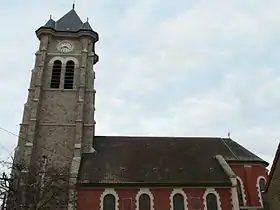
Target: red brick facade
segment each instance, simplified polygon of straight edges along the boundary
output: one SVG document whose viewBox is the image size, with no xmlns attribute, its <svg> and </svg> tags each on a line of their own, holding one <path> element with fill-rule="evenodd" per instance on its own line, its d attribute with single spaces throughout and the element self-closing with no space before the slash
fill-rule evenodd
<svg viewBox="0 0 280 210">
<path fill-rule="evenodd" d="M 79 189 L 78 192 L 78 210 L 100 210 L 101 195 L 104 190 L 99 190 Z M 171 199 L 170 199 L 173 189 L 169 188 L 150 188 L 149 190 L 152 194 L 154 199 L 153 202 L 153 208 L 161 210 L 171 210 Z M 119 197 L 118 202 L 118 206 L 120 210 L 131 210 L 137 209 L 136 206 L 137 206 L 136 195 L 141 189 L 128 189 L 122 188 L 124 189 L 115 189 L 115 191 Z M 201 188 L 183 188 L 184 193 L 186 194 L 187 200 L 187 205 L 188 209 L 195 209 L 203 207 L 204 210 L 204 198 L 205 189 Z M 223 189 L 216 189 L 219 194 L 221 202 L 222 209 L 231 209 L 232 207 L 231 200 L 230 195 L 231 197 L 231 191 L 227 187 Z M 129 205 L 126 205 L 128 199 L 131 201 Z M 124 208 L 128 206 L 130 208 Z"/>
<path fill-rule="evenodd" d="M 77 191 L 77 210 L 97 210 L 102 209 L 102 205 L 101 201 L 103 197 L 101 196 L 107 193 L 114 192 L 117 196 L 117 209 L 122 210 L 132 210 L 137 209 L 137 195 L 148 191 L 152 196 L 152 209 L 159 210 L 168 210 L 172 209 L 172 193 L 174 189 L 170 188 L 122 188 L 118 187 L 114 189 L 109 188 L 105 189 L 84 187 L 85 188 L 80 187 Z M 245 206 L 250 207 L 261 207 L 262 203 L 260 201 L 260 194 L 257 182 L 259 177 L 263 177 L 267 180 L 267 172 L 266 168 L 260 165 L 231 165 L 231 167 L 237 176 L 242 182 L 242 190 Z M 176 191 L 183 192 L 186 197 L 186 201 L 187 209 L 206 209 L 205 204 L 205 198 L 206 194 L 209 190 L 213 192 L 217 193 L 218 205 L 218 210 L 229 210 L 233 209 L 233 199 L 238 199 L 232 195 L 232 188 L 207 188 L 199 187 L 197 188 L 175 188 Z"/>
<path fill-rule="evenodd" d="M 268 173 L 267 169 L 260 165 L 231 165 L 231 167 L 237 176 L 242 180 L 244 188 L 244 192 L 245 202 L 248 206 L 261 207 L 262 205 L 261 201 L 260 192 L 258 185 L 258 179 L 263 178 L 264 178 L 266 181 L 268 177 Z"/>
</svg>

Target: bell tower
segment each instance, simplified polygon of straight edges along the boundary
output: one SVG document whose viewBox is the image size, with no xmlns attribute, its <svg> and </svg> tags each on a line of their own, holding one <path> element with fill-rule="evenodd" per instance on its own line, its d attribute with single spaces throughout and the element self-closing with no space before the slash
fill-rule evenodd
<svg viewBox="0 0 280 210">
<path fill-rule="evenodd" d="M 98 40 L 98 34 L 91 27 L 88 21 L 82 22 L 73 5 L 72 9 L 60 19 L 55 22 L 51 17 L 48 22 L 37 30 L 36 34 L 40 42 L 40 46 L 36 54 L 35 64 L 30 83 L 28 98 L 24 108 L 24 112 L 22 122 L 20 126 L 20 131 L 18 143 L 15 153 L 14 164 L 21 164 L 20 172 L 13 171 L 14 176 L 20 179 L 18 189 L 28 189 L 27 184 L 22 179 L 29 180 L 31 172 L 38 173 L 40 193 L 47 186 L 48 170 L 54 170 L 63 171 L 63 176 L 67 177 L 67 193 L 59 199 L 62 199 L 63 206 L 52 207 L 51 209 L 74 209 L 75 201 L 75 192 L 74 188 L 76 181 L 82 153 L 93 153 L 92 143 L 95 131 L 94 110 L 95 93 L 94 84 L 95 74 L 93 68 L 94 64 L 98 61 L 98 57 L 95 53 L 95 44 Z M 28 206 L 36 205 L 28 197 L 26 194 L 20 196 L 23 203 Z M 41 202 L 39 197 L 37 201 Z"/>
</svg>

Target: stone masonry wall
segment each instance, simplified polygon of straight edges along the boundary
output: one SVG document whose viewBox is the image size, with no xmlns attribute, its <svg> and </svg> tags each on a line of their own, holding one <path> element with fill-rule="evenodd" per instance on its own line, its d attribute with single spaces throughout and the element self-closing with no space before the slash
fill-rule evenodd
<svg viewBox="0 0 280 210">
<path fill-rule="evenodd" d="M 265 197 L 267 200 L 269 204 L 270 210 L 279 210 L 280 208 L 280 163 L 279 159 L 276 163 L 274 171 L 274 173 L 270 175 L 272 175 L 269 186 L 268 187 Z"/>
<path fill-rule="evenodd" d="M 39 123 L 46 123 L 44 124 L 50 123 L 52 124 L 64 126 L 70 124 L 75 124 L 76 116 L 77 102 L 76 104 L 77 98 L 77 94 L 74 90 L 66 91 L 54 90 L 50 90 L 48 91 L 44 91 L 44 94 L 42 95 L 41 102 L 40 110 L 38 119 Z M 60 135 L 64 135 L 63 133 Z"/>
<path fill-rule="evenodd" d="M 77 171 L 79 167 L 79 162 L 82 152 L 91 152 L 95 126 L 94 115 L 94 97 L 95 93 L 94 86 L 93 58 L 94 60 L 93 43 L 88 37 L 72 38 L 61 38 L 50 35 L 40 37 L 40 47 L 36 54 L 35 66 L 32 72 L 27 102 L 24 107 L 23 119 L 21 124 L 17 150 L 15 153 L 15 162 L 23 161 L 26 167 L 22 173 L 28 173 L 30 168 L 39 166 L 38 171 L 38 179 L 42 176 L 43 171 L 50 168 L 59 170 L 63 168 L 65 174 L 68 178 L 67 183 L 71 183 L 68 187 L 73 188 L 71 193 L 68 189 L 61 199 L 67 203 L 68 195 L 75 194 L 73 190 L 77 176 Z M 52 72 L 52 65 L 55 60 L 62 60 L 62 67 L 60 85 L 59 89 L 50 89 L 50 83 Z M 75 64 L 74 75 L 74 88 L 65 90 L 63 86 L 64 82 L 65 66 L 68 60 L 73 60 Z M 63 40 L 69 40 L 73 42 L 75 47 L 73 52 L 69 53 L 59 53 L 56 47 L 58 43 Z M 45 170 L 44 165 L 45 158 L 47 162 Z M 66 209 L 68 204 L 64 207 L 59 209 Z M 76 199 L 73 197 L 68 199 Z"/>
</svg>

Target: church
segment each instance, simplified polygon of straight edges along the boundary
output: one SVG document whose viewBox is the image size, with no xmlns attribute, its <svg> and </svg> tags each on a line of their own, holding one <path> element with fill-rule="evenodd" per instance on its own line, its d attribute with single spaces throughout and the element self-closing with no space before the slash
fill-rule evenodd
<svg viewBox="0 0 280 210">
<path fill-rule="evenodd" d="M 92 28 L 88 20 L 83 22 L 78 15 L 73 4 L 73 8 L 57 21 L 50 19 L 35 32 L 40 42 L 36 53 L 35 64 L 31 77 L 27 102 L 25 104 L 18 142 L 14 158 L 14 165 L 21 164 L 20 170 L 14 168 L 12 174 L 15 179 L 20 179 L 15 200 L 20 209 L 103 210 L 250 210 L 264 209 L 265 203 L 263 199 L 263 194 L 268 174 L 268 163 L 257 156 L 230 138 L 212 137 L 162 137 L 140 136 L 95 136 L 96 123 L 94 119 L 95 107 L 95 96 L 96 92 L 94 87 L 95 71 L 94 65 L 99 61 L 99 57 L 96 53 L 95 45 L 99 40 L 99 35 Z M 58 180 L 53 181 L 57 184 L 50 184 L 47 180 L 51 180 L 48 170 L 63 171 L 64 183 Z M 43 199 L 44 190 L 48 188 L 47 195 L 52 191 L 55 186 L 61 190 L 54 193 L 47 199 Z M 30 182 L 32 173 L 39 174 L 34 177 L 39 185 L 36 190 L 31 187 L 36 186 Z M 47 205 L 41 208 L 34 207 L 40 205 Z M 56 177 L 62 176 L 61 172 Z M 63 195 L 58 194 L 63 191 Z"/>
</svg>

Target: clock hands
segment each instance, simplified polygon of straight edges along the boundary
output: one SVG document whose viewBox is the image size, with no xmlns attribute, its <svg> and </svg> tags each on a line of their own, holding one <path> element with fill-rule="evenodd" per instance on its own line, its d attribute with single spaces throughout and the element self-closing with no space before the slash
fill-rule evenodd
<svg viewBox="0 0 280 210">
<path fill-rule="evenodd" d="M 70 42 L 66 41 L 62 41 L 64 42 L 60 42 L 58 45 L 58 50 L 62 52 L 66 52 L 65 53 L 69 52 L 73 50 L 73 46 Z"/>
<path fill-rule="evenodd" d="M 65 49 L 69 49 L 71 48 L 67 46 L 63 46 L 61 49 L 67 48 Z"/>
<path fill-rule="evenodd" d="M 71 48 L 68 46 L 65 45 L 61 47 L 62 52 L 63 51 L 68 51 L 66 50 L 71 51 Z"/>
</svg>

